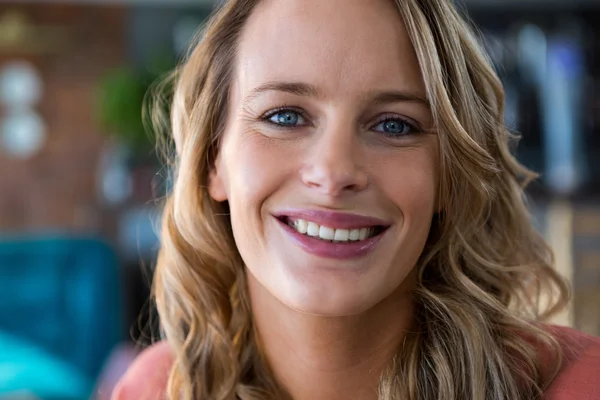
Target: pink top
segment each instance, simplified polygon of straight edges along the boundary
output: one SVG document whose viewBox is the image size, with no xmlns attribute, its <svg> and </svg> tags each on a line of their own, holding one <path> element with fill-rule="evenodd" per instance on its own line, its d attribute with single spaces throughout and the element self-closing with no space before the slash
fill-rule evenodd
<svg viewBox="0 0 600 400">
<path fill-rule="evenodd" d="M 565 361 L 561 371 L 546 393 L 545 400 L 600 400 L 600 339 L 582 333 L 569 328 L 559 327 L 551 327 L 551 329 L 564 344 Z M 168 345 L 164 341 L 147 348 L 136 360 L 122 379 L 113 393 L 112 400 L 164 400 L 167 382 L 172 359 Z"/>
</svg>

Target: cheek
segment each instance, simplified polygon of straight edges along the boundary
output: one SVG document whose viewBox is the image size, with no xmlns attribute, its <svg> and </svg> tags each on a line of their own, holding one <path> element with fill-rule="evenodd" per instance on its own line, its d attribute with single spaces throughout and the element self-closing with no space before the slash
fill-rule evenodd
<svg viewBox="0 0 600 400">
<path fill-rule="evenodd" d="M 291 161 L 272 140 L 259 133 L 249 133 L 239 140 L 228 157 L 231 161 L 230 176 L 232 180 L 230 186 L 231 199 L 235 202 L 243 202 L 245 207 L 260 205 L 266 199 L 285 182 L 286 170 Z"/>
<path fill-rule="evenodd" d="M 259 133 L 247 133 L 231 139 L 227 144 L 224 160 L 227 166 L 228 184 L 228 198 L 230 207 L 232 227 L 237 246 L 247 263 L 254 265 L 261 253 L 255 250 L 264 247 L 263 239 L 265 230 L 265 221 L 271 217 L 265 213 L 269 211 L 265 204 L 289 179 L 289 167 L 292 163 L 289 157 L 285 156 L 275 143 Z"/>
<path fill-rule="evenodd" d="M 406 220 L 412 220 L 416 217 L 429 218 L 434 211 L 437 196 L 438 178 L 437 156 L 434 148 L 423 148 L 408 149 L 385 163 L 380 163 L 375 174 L 378 178 L 378 186 L 386 192 L 386 197 L 392 201 L 402 212 Z"/>
</svg>

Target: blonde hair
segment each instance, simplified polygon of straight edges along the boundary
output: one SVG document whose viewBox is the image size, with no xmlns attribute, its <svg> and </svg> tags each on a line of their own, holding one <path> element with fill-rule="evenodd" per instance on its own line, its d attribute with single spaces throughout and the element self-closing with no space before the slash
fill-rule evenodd
<svg viewBox="0 0 600 400">
<path fill-rule="evenodd" d="M 539 322 L 563 308 L 568 298 L 568 287 L 554 270 L 552 252 L 531 225 L 522 189 L 535 176 L 516 161 L 509 151 L 515 139 L 503 125 L 503 88 L 468 24 L 448 0 L 396 0 L 398 7 L 419 60 L 440 141 L 441 177 L 440 189 L 442 210 L 434 219 L 428 242 L 416 267 L 420 276 L 415 294 L 417 330 L 408 337 L 380 381 L 379 399 L 481 399 L 510 400 L 539 398 L 561 367 L 560 345 Z M 162 220 L 161 247 L 155 273 L 153 290 L 163 332 L 175 354 L 168 387 L 169 399 L 280 399 L 288 397 L 270 372 L 254 330 L 242 260 L 234 242 L 226 203 L 217 203 L 208 195 L 207 182 L 223 134 L 238 39 L 245 22 L 260 0 L 229 0 L 212 16 L 184 63 L 167 82 L 174 84 L 170 138 L 176 150 L 168 155 L 173 171 L 174 187 L 167 197 Z M 540 349 L 550 357 L 542 359 Z"/>
</svg>

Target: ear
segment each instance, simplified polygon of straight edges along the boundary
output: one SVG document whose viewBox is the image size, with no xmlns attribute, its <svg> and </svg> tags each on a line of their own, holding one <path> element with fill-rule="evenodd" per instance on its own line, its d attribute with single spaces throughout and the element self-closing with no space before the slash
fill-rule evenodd
<svg viewBox="0 0 600 400">
<path fill-rule="evenodd" d="M 226 188 L 222 173 L 222 168 L 219 167 L 219 163 L 215 161 L 215 164 L 211 170 L 209 176 L 208 189 L 209 193 L 213 200 L 219 202 L 223 202 L 229 199 L 228 198 Z"/>
</svg>

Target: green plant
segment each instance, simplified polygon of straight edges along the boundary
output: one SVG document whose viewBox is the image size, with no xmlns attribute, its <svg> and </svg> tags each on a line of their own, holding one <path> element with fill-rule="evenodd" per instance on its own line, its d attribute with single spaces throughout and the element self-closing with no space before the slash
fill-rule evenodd
<svg viewBox="0 0 600 400">
<path fill-rule="evenodd" d="M 144 97 L 154 82 L 173 67 L 170 57 L 157 57 L 148 67 L 146 72 L 138 72 L 130 67 L 122 67 L 111 71 L 104 76 L 99 83 L 96 104 L 97 117 L 104 130 L 109 134 L 117 138 L 129 147 L 135 153 L 149 152 L 153 145 L 152 133 L 146 132 L 142 117 L 142 109 L 144 105 Z"/>
<path fill-rule="evenodd" d="M 103 78 L 100 84 L 97 104 L 99 121 L 108 133 L 117 137 L 125 143 L 135 149 L 139 149 L 148 146 L 149 139 L 142 123 L 142 109 L 143 99 L 147 88 L 136 73 L 128 68 L 120 68 L 120 69 L 112 71 Z"/>
</svg>

